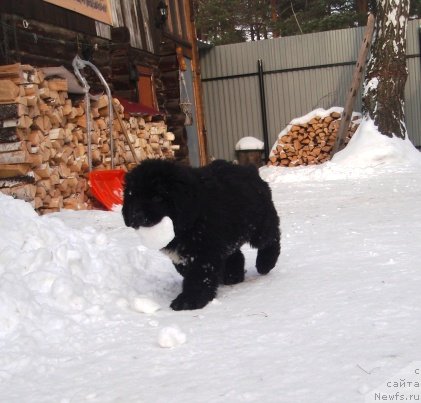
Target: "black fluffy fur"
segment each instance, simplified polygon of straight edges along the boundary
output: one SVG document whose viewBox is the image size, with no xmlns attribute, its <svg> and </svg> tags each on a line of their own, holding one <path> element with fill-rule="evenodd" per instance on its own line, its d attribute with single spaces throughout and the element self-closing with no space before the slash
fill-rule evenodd
<svg viewBox="0 0 421 403">
<path fill-rule="evenodd" d="M 164 160 L 146 160 L 126 175 L 126 180 L 122 213 L 126 225 L 137 229 L 142 226 L 150 227 L 160 222 L 164 216 L 169 216 L 173 221 L 175 237 L 162 251 L 171 257 L 177 270 L 184 278 L 182 292 L 170 305 L 175 310 L 189 310 L 202 308 L 216 296 L 218 284 L 235 284 L 244 281 L 244 257 L 239 248 L 246 243 L 258 249 L 256 264 L 257 271 L 261 274 L 267 274 L 276 264 L 280 251 L 280 240 L 279 219 L 272 201 L 270 187 L 259 177 L 257 169 L 253 166 L 239 166 L 218 160 L 202 168 L 191 168 Z"/>
</svg>

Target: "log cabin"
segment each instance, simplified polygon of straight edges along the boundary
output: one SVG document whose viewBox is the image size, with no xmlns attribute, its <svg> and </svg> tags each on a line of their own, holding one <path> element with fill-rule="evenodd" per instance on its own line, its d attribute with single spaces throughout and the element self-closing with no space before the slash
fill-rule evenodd
<svg viewBox="0 0 421 403">
<path fill-rule="evenodd" d="M 35 67 L 62 66 L 72 70 L 71 63 L 75 55 L 91 62 L 98 67 L 110 86 L 113 96 L 118 98 L 123 104 L 128 101 L 132 102 L 131 107 L 154 112 L 165 119 L 169 131 L 175 134 L 174 144 L 180 146 L 174 155 L 177 160 L 196 166 L 204 165 L 207 161 L 206 137 L 201 96 L 200 74 L 192 0 L 98 0 L 94 1 L 66 0 L 16 0 L 0 2 L 0 65 L 17 63 L 28 64 Z"/>
</svg>

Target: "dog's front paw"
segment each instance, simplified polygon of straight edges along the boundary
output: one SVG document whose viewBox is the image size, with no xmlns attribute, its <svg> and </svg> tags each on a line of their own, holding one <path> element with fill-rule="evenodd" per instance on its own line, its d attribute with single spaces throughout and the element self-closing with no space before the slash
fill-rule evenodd
<svg viewBox="0 0 421 403">
<path fill-rule="evenodd" d="M 180 293 L 178 297 L 174 299 L 170 306 L 173 310 L 177 311 L 184 310 L 191 310 L 200 309 L 207 305 L 210 300 L 207 298 L 199 298 L 195 296 L 188 295 L 184 293 Z"/>
</svg>

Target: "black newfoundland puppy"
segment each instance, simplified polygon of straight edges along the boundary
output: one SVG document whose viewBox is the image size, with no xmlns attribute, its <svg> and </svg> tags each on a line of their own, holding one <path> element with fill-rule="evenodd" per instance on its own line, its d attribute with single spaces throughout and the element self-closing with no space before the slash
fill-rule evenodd
<svg viewBox="0 0 421 403">
<path fill-rule="evenodd" d="M 267 183 L 262 180 L 254 166 L 238 166 L 219 160 L 201 168 L 191 168 L 165 160 L 146 160 L 127 174 L 125 179 L 124 202 L 122 212 L 126 225 L 134 228 L 155 226 L 167 215 L 173 222 L 175 237 L 162 251 L 170 257 L 177 270 L 183 277 L 183 290 L 171 304 L 173 310 L 190 310 L 202 308 L 215 297 L 219 282 L 229 285 L 244 281 L 244 266 L 245 260 L 240 248 L 243 244 L 248 243 L 253 247 L 258 249 L 256 264 L 257 271 L 261 274 L 267 274 L 276 264 L 280 251 L 280 240 L 279 219 L 271 198 L 271 191 Z"/>
</svg>

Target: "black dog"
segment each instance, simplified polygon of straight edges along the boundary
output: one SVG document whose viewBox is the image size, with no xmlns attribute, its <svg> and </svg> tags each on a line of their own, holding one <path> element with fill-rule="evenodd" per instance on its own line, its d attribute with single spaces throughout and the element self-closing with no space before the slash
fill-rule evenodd
<svg viewBox="0 0 421 403">
<path fill-rule="evenodd" d="M 126 225 L 134 228 L 155 226 L 165 216 L 170 217 L 173 222 L 175 237 L 162 251 L 169 255 L 179 273 L 184 277 L 182 293 L 172 302 L 171 307 L 175 310 L 189 310 L 202 308 L 215 297 L 219 281 L 225 284 L 235 284 L 244 281 L 244 257 L 240 249 L 243 244 L 248 243 L 258 249 L 256 264 L 257 271 L 261 274 L 267 274 L 276 264 L 280 251 L 280 240 L 279 219 L 272 201 L 270 187 L 259 176 L 257 169 L 253 166 L 237 166 L 224 161 L 216 161 L 203 168 L 191 168 L 164 160 L 146 160 L 126 175 L 123 207 L 122 212 Z"/>
</svg>

